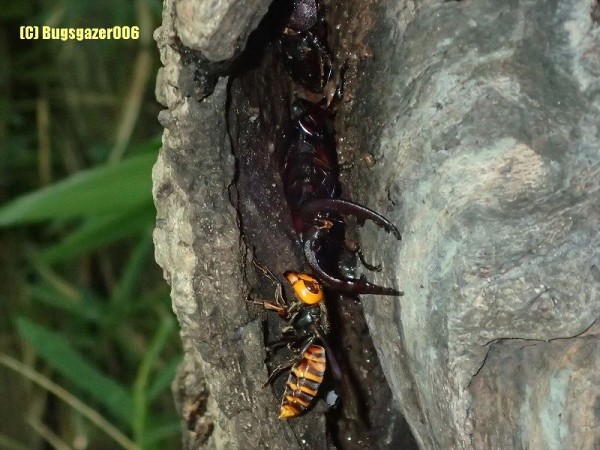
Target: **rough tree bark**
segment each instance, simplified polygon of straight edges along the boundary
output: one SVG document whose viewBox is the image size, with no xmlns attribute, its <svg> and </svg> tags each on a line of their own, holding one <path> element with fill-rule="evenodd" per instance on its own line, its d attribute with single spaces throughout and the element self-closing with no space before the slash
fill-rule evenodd
<svg viewBox="0 0 600 450">
<path fill-rule="evenodd" d="M 406 294 L 403 298 L 362 298 L 369 328 L 396 406 L 403 412 L 421 448 L 600 449 L 600 332 L 599 327 L 600 239 L 600 31 L 598 6 L 593 0 L 465 0 L 461 2 L 380 0 L 369 3 L 329 2 L 332 43 L 340 59 L 349 61 L 348 92 L 336 123 L 341 158 L 354 164 L 343 180 L 351 197 L 383 212 L 403 229 L 403 243 L 391 243 L 388 235 L 369 225 L 359 230 L 363 247 L 385 265 L 377 282 L 402 288 Z M 264 343 L 264 318 L 244 302 L 250 291 L 262 284 L 248 263 L 255 257 L 280 272 L 302 262 L 285 231 L 285 217 L 266 149 L 285 112 L 282 100 L 288 93 L 268 55 L 252 60 L 263 68 L 253 72 L 238 59 L 250 33 L 265 14 L 270 2 L 222 2 L 166 0 L 162 27 L 155 32 L 164 66 L 159 76 L 156 95 L 167 108 L 159 117 L 165 128 L 163 147 L 154 171 L 154 192 L 158 215 L 155 234 L 156 256 L 168 279 L 186 353 L 176 384 L 178 404 L 186 423 L 185 448 L 326 448 L 326 424 L 319 412 L 288 425 L 277 420 L 277 397 L 260 386 L 266 378 Z M 373 435 L 360 444 L 364 448 L 397 447 L 398 440 Z M 376 434 L 384 435 L 401 426 L 401 419 L 391 412 Z M 366 392 L 378 399 L 370 407 L 376 419 L 386 386 Z M 353 368 L 370 358 L 348 356 Z"/>
</svg>

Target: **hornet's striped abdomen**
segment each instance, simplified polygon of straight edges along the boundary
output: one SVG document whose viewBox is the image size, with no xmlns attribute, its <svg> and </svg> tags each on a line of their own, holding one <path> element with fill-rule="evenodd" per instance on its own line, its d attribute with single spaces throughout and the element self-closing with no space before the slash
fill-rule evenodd
<svg viewBox="0 0 600 450">
<path fill-rule="evenodd" d="M 305 413 L 310 406 L 319 389 L 324 377 L 326 366 L 326 356 L 325 349 L 321 346 L 312 344 L 306 348 L 302 356 L 302 359 L 292 367 L 286 386 L 280 412 L 279 419 L 288 419 L 297 417 Z"/>
</svg>

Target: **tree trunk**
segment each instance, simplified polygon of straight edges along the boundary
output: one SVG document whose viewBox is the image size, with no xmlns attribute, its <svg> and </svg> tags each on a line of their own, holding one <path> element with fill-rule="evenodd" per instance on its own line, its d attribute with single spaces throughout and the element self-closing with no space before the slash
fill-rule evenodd
<svg viewBox="0 0 600 450">
<path fill-rule="evenodd" d="M 334 312 L 334 338 L 365 413 L 356 415 L 348 398 L 336 412 L 323 414 L 323 401 L 311 414 L 288 423 L 277 420 L 281 382 L 272 389 L 261 388 L 267 377 L 264 342 L 281 328 L 279 321 L 244 301 L 250 296 L 272 299 L 274 287 L 255 273 L 253 259 L 278 273 L 304 265 L 289 229 L 289 217 L 271 159 L 275 131 L 286 121 L 290 87 L 273 51 L 272 34 L 277 32 L 266 1 L 241 2 L 165 1 L 163 25 L 155 32 L 164 66 L 158 77 L 157 97 L 167 108 L 159 117 L 165 128 L 164 144 L 153 174 L 157 210 L 156 257 L 170 285 L 186 354 L 175 386 L 178 405 L 185 422 L 184 448 L 415 448 L 398 409 L 405 415 L 419 447 L 426 449 L 585 449 L 600 448 L 600 304 L 598 297 L 600 278 L 600 126 L 600 7 L 591 0 L 508 0 L 327 2 L 330 39 L 338 64 L 346 61 L 345 94 L 336 117 L 338 154 L 351 168 L 342 175 L 345 195 L 385 214 L 402 229 L 403 241 L 399 243 L 373 225 L 358 229 L 364 251 L 384 267 L 376 282 L 403 289 L 402 298 L 362 296 L 373 351 L 359 304 L 345 299 L 328 299 Z"/>
</svg>

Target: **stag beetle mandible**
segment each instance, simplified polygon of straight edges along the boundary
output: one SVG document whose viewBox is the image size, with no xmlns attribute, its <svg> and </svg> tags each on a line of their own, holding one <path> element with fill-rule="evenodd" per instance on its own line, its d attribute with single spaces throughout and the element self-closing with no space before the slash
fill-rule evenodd
<svg viewBox="0 0 600 450">
<path fill-rule="evenodd" d="M 365 262 L 359 248 L 349 246 L 346 240 L 344 216 L 354 215 L 362 225 L 366 220 L 370 220 L 400 240 L 401 235 L 395 226 L 386 218 L 365 206 L 340 198 L 341 190 L 334 134 L 328 116 L 328 112 L 314 104 L 303 100 L 296 100 L 292 106 L 292 117 L 279 137 L 276 149 L 276 157 L 286 199 L 291 212 L 294 228 L 302 244 L 306 260 L 317 276 L 326 286 L 338 291 L 353 294 L 402 295 L 400 291 L 370 283 L 362 276 L 359 280 L 344 276 L 352 271 L 345 263 L 348 255 L 357 253 L 364 265 L 371 270 L 379 270 Z"/>
</svg>

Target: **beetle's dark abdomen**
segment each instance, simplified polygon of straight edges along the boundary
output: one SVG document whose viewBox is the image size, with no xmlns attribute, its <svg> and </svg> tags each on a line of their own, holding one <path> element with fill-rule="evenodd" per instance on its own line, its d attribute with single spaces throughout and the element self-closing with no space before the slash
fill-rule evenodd
<svg viewBox="0 0 600 450">
<path fill-rule="evenodd" d="M 325 118 L 321 117 L 310 111 L 303 111 L 297 119 L 292 119 L 288 124 L 277 146 L 277 158 L 285 196 L 293 217 L 295 230 L 301 234 L 306 226 L 299 215 L 302 205 L 314 198 L 334 198 L 340 195 L 340 187 L 338 179 L 339 172 L 338 168 L 334 137 L 327 124 Z"/>
<path fill-rule="evenodd" d="M 280 39 L 280 49 L 282 56 L 282 61 L 285 69 L 290 76 L 295 82 L 316 93 L 322 93 L 325 86 L 332 76 L 333 72 L 331 55 L 324 42 L 312 32 L 308 31 L 297 35 L 283 35 Z"/>
<path fill-rule="evenodd" d="M 315 0 L 296 0 L 291 2 L 291 12 L 286 24 L 290 31 L 300 33 L 308 30 L 316 25 L 319 19 L 319 16 L 323 8 L 319 1 Z"/>
</svg>

